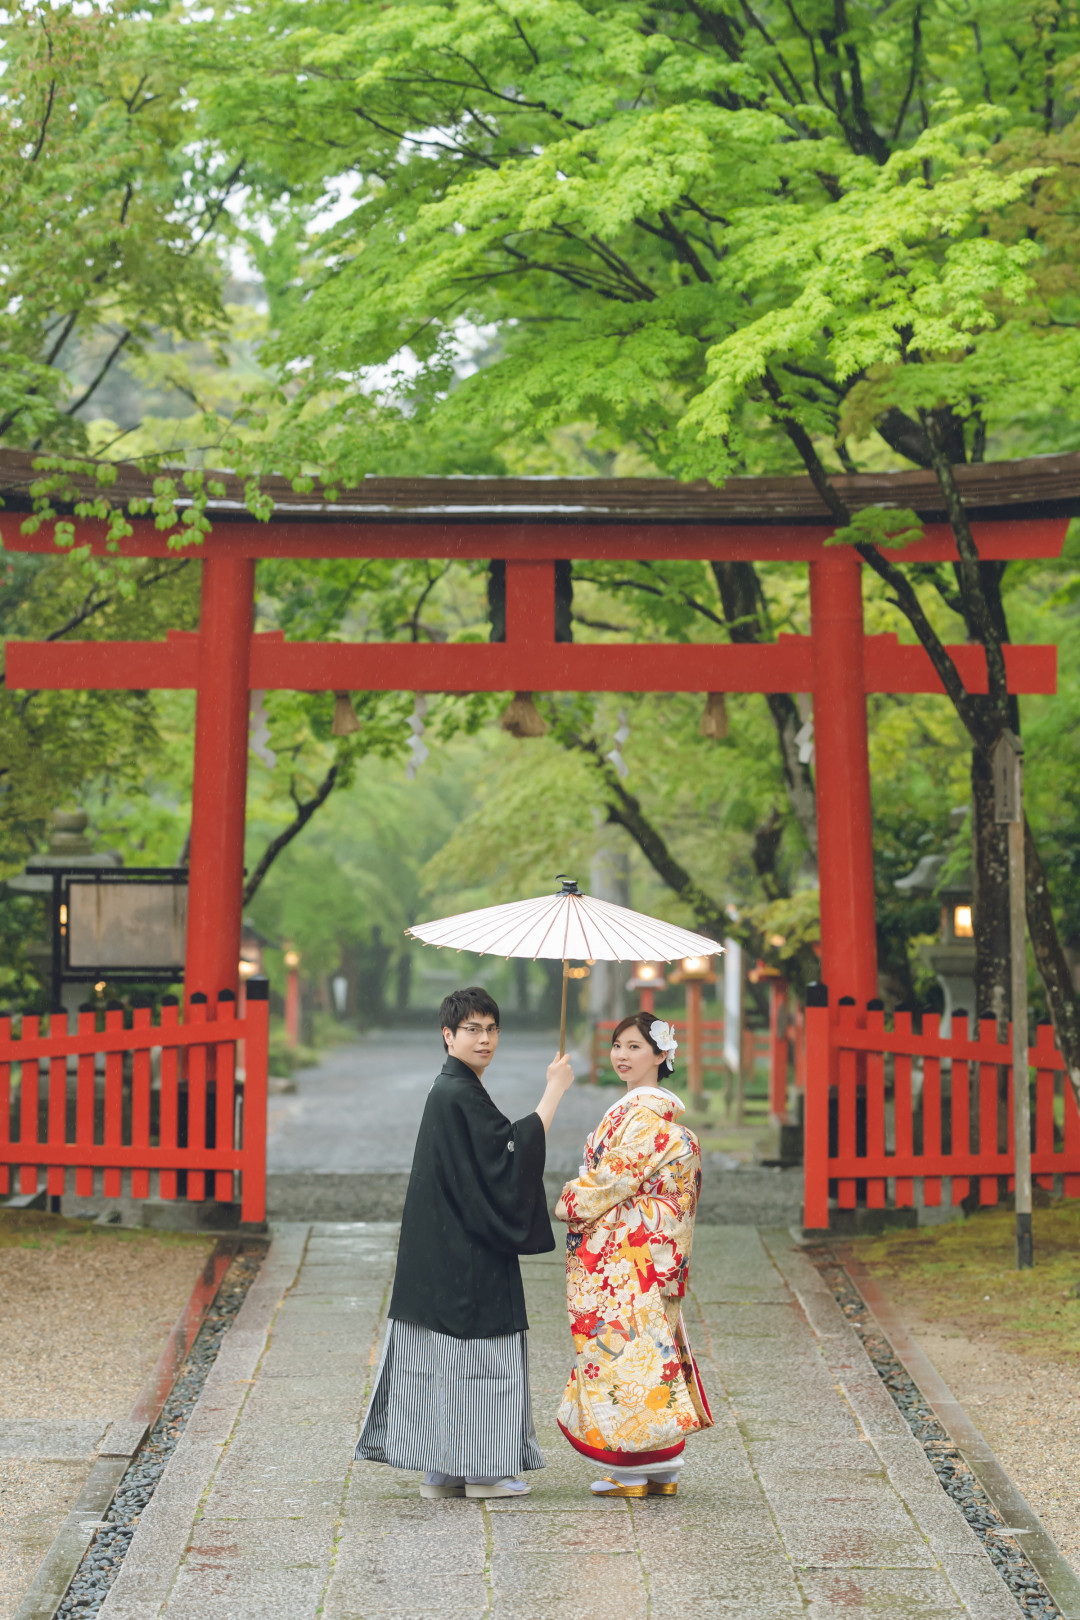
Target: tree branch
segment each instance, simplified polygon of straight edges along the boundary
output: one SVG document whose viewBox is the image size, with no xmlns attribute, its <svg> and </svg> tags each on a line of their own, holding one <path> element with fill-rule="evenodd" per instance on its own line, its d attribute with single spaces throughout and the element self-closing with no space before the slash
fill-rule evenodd
<svg viewBox="0 0 1080 1620">
<path fill-rule="evenodd" d="M 297 811 L 292 820 L 268 845 L 252 874 L 245 884 L 243 892 L 243 905 L 248 905 L 258 890 L 277 857 L 295 838 L 330 795 L 338 776 L 338 764 L 334 762 L 313 796 L 307 800 L 299 800 L 292 785 L 290 791 Z"/>
<path fill-rule="evenodd" d="M 1035 960 L 1046 990 L 1056 1029 L 1059 1045 L 1067 1064 L 1067 1076 L 1077 1103 L 1080 1107 L 1080 1012 L 1070 970 L 1061 945 L 1052 910 L 1045 871 L 1030 826 L 1025 816 L 1025 865 L 1027 922 Z"/>
<path fill-rule="evenodd" d="M 561 733 L 563 745 L 584 754 L 600 777 L 604 785 L 609 821 L 624 828 L 634 840 L 659 877 L 688 907 L 703 931 L 718 939 L 730 936 L 744 945 L 754 956 L 777 963 L 776 953 L 769 946 L 760 931 L 744 920 L 735 921 L 720 903 L 700 887 L 672 853 L 662 835 L 646 816 L 638 799 L 627 790 L 605 758 L 595 740 L 568 731 Z M 796 959 L 796 979 L 801 975 L 804 983 L 818 976 L 819 966 L 816 955 L 807 947 L 803 957 Z M 792 964 L 789 958 L 784 970 L 790 973 Z"/>
<path fill-rule="evenodd" d="M 35 163 L 39 158 L 44 145 L 54 105 L 57 86 L 55 80 L 51 80 L 49 85 L 46 103 L 37 140 L 29 159 L 29 163 Z"/>
<path fill-rule="evenodd" d="M 959 555 L 958 571 L 967 617 L 978 639 L 983 643 L 987 662 L 989 698 L 1004 724 L 1008 702 L 1008 687 L 999 625 L 994 624 L 991 609 L 983 589 L 978 550 L 972 537 L 966 511 L 956 483 L 953 465 L 946 453 L 941 428 L 933 412 L 919 411 L 920 419 L 930 445 L 932 465 L 944 497 L 948 516 Z"/>
<path fill-rule="evenodd" d="M 125 330 L 113 346 L 95 376 L 85 389 L 80 397 L 66 408 L 65 414 L 73 415 L 92 397 L 125 346 L 134 334 L 129 330 Z"/>
</svg>

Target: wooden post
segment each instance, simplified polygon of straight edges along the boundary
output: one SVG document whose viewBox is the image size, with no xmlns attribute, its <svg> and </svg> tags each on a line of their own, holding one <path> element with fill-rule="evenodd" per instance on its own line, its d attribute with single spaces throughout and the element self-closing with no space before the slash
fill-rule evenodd
<svg viewBox="0 0 1080 1620">
<path fill-rule="evenodd" d="M 743 1026 L 739 1065 L 736 1078 L 735 1111 L 735 1125 L 741 1128 L 745 1123 L 745 1106 L 747 1082 L 752 1078 L 754 1067 L 754 1044 L 753 1033 L 748 1027 Z"/>
<path fill-rule="evenodd" d="M 300 977 L 298 967 L 293 966 L 287 969 L 284 1015 L 285 1033 L 288 1044 L 294 1048 L 300 1045 L 301 1031 Z"/>
<path fill-rule="evenodd" d="M 241 930 L 248 747 L 250 650 L 253 625 L 255 564 L 251 558 L 209 555 L 201 561 L 202 575 L 191 836 L 185 984 L 187 1002 L 196 991 L 216 998 L 222 989 L 237 990 Z"/>
<path fill-rule="evenodd" d="M 703 1106 L 702 998 L 702 984 L 700 980 L 688 979 L 686 983 L 687 1003 L 687 1072 L 688 1094 L 692 1105 L 699 1108 Z"/>
<path fill-rule="evenodd" d="M 1011 971 L 1011 1003 L 1016 1261 L 1018 1270 L 1033 1266 L 1032 1189 L 1030 1154 L 1030 1107 L 1029 1084 L 1025 866 L 1022 778 L 1022 742 L 1013 732 L 1005 730 L 994 747 L 993 764 L 996 821 L 1008 825 Z"/>
<path fill-rule="evenodd" d="M 245 1046 L 245 1073 L 241 1170 L 241 1217 L 244 1222 L 260 1223 L 265 1220 L 269 985 L 265 977 L 257 976 L 248 982 Z"/>
<path fill-rule="evenodd" d="M 769 1110 L 770 1123 L 776 1126 L 788 1124 L 787 1094 L 788 1090 L 789 1042 L 787 1027 L 787 1006 L 788 986 L 784 979 L 774 978 L 769 980 L 770 996 Z"/>
<path fill-rule="evenodd" d="M 815 773 L 818 809 L 822 971 L 835 1000 L 842 994 L 853 995 L 860 1009 L 877 994 L 876 933 L 864 650 L 861 562 L 848 547 L 836 547 L 809 565 L 813 648 Z"/>
<path fill-rule="evenodd" d="M 828 987 L 822 983 L 810 983 L 806 993 L 805 1037 L 806 1076 L 805 1087 L 804 1152 L 804 1227 L 811 1230 L 826 1230 L 829 1223 L 828 1190 L 829 1099 L 832 1076 L 831 1019 Z"/>
</svg>

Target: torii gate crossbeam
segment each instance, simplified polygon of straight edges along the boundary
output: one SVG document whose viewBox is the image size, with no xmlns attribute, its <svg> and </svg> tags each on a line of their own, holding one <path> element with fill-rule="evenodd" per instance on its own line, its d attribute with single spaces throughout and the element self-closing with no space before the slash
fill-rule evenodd
<svg viewBox="0 0 1080 1620">
<path fill-rule="evenodd" d="M 236 988 L 240 937 L 250 689 L 405 690 L 810 691 L 814 704 L 823 974 L 834 995 L 853 995 L 861 1006 L 876 994 L 876 954 L 866 694 L 873 691 L 939 692 L 941 685 L 923 649 L 863 632 L 860 559 L 847 547 L 828 547 L 829 523 L 738 525 L 543 521 L 457 521 L 445 512 L 437 520 L 257 523 L 221 517 L 202 545 L 201 630 L 155 643 L 8 643 L 6 680 L 9 687 L 42 689 L 195 688 L 197 692 L 186 981 L 186 994 Z M 453 645 L 298 643 L 253 633 L 256 558 L 263 556 L 318 558 L 341 556 L 502 557 L 507 559 L 506 641 Z M 766 645 L 568 644 L 555 642 L 554 560 L 565 556 L 655 560 L 733 558 L 807 562 L 810 574 L 811 634 Z M 1063 544 L 1067 518 L 989 520 L 971 526 L 983 557 L 1055 557 Z M 1057 688 L 1055 647 L 1009 647 L 1005 654 L 1010 691 L 1051 692 Z M 902 553 L 904 561 L 953 560 L 956 552 L 947 526 L 928 524 L 921 542 Z M 130 556 L 157 556 L 167 552 L 167 539 L 150 522 L 137 520 L 120 550 Z M 950 648 L 970 692 L 986 691 L 985 659 L 981 647 Z M 52 539 L 44 533 L 6 538 L 8 548 L 53 552 Z M 75 542 L 105 549 L 101 526 L 80 522 Z"/>
</svg>

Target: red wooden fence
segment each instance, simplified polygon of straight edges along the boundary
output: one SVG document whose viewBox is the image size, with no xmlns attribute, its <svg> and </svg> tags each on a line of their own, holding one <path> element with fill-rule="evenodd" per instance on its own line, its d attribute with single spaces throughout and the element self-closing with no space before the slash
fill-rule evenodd
<svg viewBox="0 0 1080 1620">
<path fill-rule="evenodd" d="M 248 982 L 243 1016 L 230 992 L 223 992 L 214 1006 L 194 996 L 185 1022 L 176 1004 L 164 1004 L 156 1024 L 148 1007 L 134 1007 L 128 1029 L 123 1008 L 105 1011 L 103 1031 L 98 1031 L 96 1012 L 79 1012 L 76 1031 L 69 1033 L 67 1014 L 52 1015 L 45 1035 L 38 1017 L 23 1016 L 17 1038 L 10 1017 L 0 1018 L 0 1192 L 36 1193 L 42 1172 L 49 1196 L 72 1191 L 68 1174 L 73 1171 L 75 1196 L 93 1196 L 96 1171 L 100 1171 L 106 1198 L 121 1197 L 125 1177 L 133 1199 L 149 1198 L 154 1173 L 160 1198 L 233 1202 L 239 1176 L 242 1220 L 261 1223 L 265 1216 L 268 991 L 265 979 Z M 243 1042 L 243 1078 L 237 1074 L 237 1043 Z"/>
<path fill-rule="evenodd" d="M 952 1204 L 959 1204 L 976 1187 L 981 1204 L 997 1203 L 1002 1182 L 1011 1191 L 1013 1167 L 1011 1046 L 998 1041 L 994 1021 L 981 1022 L 977 1039 L 970 1039 L 965 1020 L 950 1037 L 941 1036 L 937 1015 L 923 1015 L 921 1033 L 913 1031 L 911 1014 L 895 1012 L 891 1031 L 886 1029 L 884 1012 L 871 1006 L 859 1017 L 855 1005 L 828 1006 L 825 986 L 811 986 L 806 1011 L 805 1188 L 804 1225 L 815 1230 L 829 1227 L 830 1194 L 840 1209 L 914 1206 L 916 1181 L 921 1179 L 924 1206 L 940 1206 L 946 1177 Z M 1065 1197 L 1080 1197 L 1080 1117 L 1050 1025 L 1040 1025 L 1029 1059 L 1035 1075 L 1032 1087 L 1032 1170 L 1036 1183 L 1050 1189 L 1059 1175 Z"/>
</svg>

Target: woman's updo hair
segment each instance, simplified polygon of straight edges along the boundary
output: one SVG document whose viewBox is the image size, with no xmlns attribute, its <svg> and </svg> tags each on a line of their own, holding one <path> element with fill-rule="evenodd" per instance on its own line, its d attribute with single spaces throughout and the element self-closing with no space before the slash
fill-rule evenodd
<svg viewBox="0 0 1080 1620">
<path fill-rule="evenodd" d="M 618 1023 L 612 1034 L 612 1046 L 623 1033 L 632 1027 L 639 1033 L 654 1053 L 661 1055 L 661 1049 L 653 1039 L 650 1032 L 651 1026 L 656 1020 L 655 1013 L 639 1012 L 625 1018 Z M 667 1078 L 674 1072 L 674 1063 L 666 1054 L 658 1070 L 658 1078 Z"/>
</svg>

